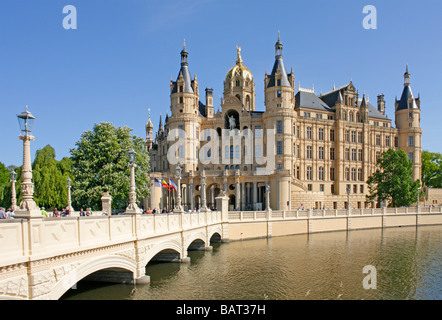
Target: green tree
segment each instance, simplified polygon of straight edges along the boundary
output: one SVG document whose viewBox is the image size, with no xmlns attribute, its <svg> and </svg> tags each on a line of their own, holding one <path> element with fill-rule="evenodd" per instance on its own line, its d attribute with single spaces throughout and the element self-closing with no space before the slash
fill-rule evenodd
<svg viewBox="0 0 442 320">
<path fill-rule="evenodd" d="M 49 145 L 37 151 L 35 159 L 32 166 L 34 187 L 34 200 L 39 206 L 47 208 L 61 208 L 67 206 L 67 179 L 70 175 L 69 170 L 69 160 L 63 160 L 60 162 L 55 159 L 56 156 L 54 148 Z"/>
<path fill-rule="evenodd" d="M 391 207 L 411 206 L 411 204 L 416 202 L 417 195 L 417 191 L 420 186 L 420 180 L 414 181 L 412 179 L 412 173 L 413 165 L 409 160 L 404 151 L 400 150 L 397 151 L 390 149 L 383 153 L 377 162 L 377 170 L 368 178 L 367 182 L 370 194 L 366 196 L 369 201 L 388 202 Z"/>
<path fill-rule="evenodd" d="M 425 186 L 432 188 L 442 188 L 442 154 L 438 153 L 434 153 L 427 151 L 422 151 L 422 181 Z"/>
<path fill-rule="evenodd" d="M 149 157 L 144 148 L 144 142 L 142 138 L 131 135 L 131 129 L 127 127 L 115 127 L 112 123 L 102 123 L 94 125 L 93 129 L 83 133 L 75 148 L 71 149 L 72 171 L 74 178 L 72 197 L 73 207 L 78 208 L 90 207 L 94 210 L 101 210 L 101 196 L 107 190 L 112 197 L 112 206 L 116 209 L 124 209 L 128 206 L 130 172 L 128 166 L 128 152 L 132 147 L 137 153 L 136 162 L 137 166 L 136 173 L 137 198 L 141 200 L 149 195 Z"/>
<path fill-rule="evenodd" d="M 10 192 L 8 192 L 8 187 L 10 190 L 11 186 L 9 174 L 9 171 L 5 166 L 4 164 L 0 162 L 0 207 L 4 207 L 6 208 L 10 206 L 11 204 L 10 197 L 8 199 L 8 194 L 10 195 Z"/>
</svg>

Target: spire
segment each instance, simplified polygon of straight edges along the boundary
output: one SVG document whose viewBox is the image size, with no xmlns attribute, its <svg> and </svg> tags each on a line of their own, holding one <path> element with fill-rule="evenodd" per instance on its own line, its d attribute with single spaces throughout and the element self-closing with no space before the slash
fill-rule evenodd
<svg viewBox="0 0 442 320">
<path fill-rule="evenodd" d="M 275 45 L 275 61 L 270 77 L 267 87 L 282 86 L 291 87 L 291 86 L 283 60 L 282 55 L 282 48 L 283 46 L 280 40 L 280 36 L 278 31 L 278 40 Z M 276 74 L 279 70 L 281 76 L 276 79 Z M 279 81 L 276 80 L 280 80 L 279 84 Z"/>
<path fill-rule="evenodd" d="M 188 64 L 188 53 L 186 49 L 185 43 L 185 39 L 184 38 L 183 45 L 183 50 L 181 52 L 181 66 L 187 66 Z"/>
<path fill-rule="evenodd" d="M 153 124 L 151 120 L 150 113 L 150 108 L 148 108 L 148 112 L 149 116 L 148 117 L 148 121 L 146 125 L 146 129 L 153 129 Z"/>
<path fill-rule="evenodd" d="M 162 116 L 160 112 L 159 127 L 159 132 L 163 131 L 163 129 Z"/>
<path fill-rule="evenodd" d="M 365 96 L 365 92 L 364 92 L 361 104 L 361 106 L 359 107 L 363 108 L 367 107 L 366 99 Z"/>
<path fill-rule="evenodd" d="M 282 51 L 283 45 L 281 41 L 280 40 L 280 33 L 278 30 L 278 39 L 276 43 L 275 44 L 275 57 L 282 57 Z"/>
<path fill-rule="evenodd" d="M 411 76 L 408 70 L 408 64 L 406 64 L 406 72 L 404 74 L 404 86 L 409 86 L 411 83 L 410 78 Z"/>
</svg>

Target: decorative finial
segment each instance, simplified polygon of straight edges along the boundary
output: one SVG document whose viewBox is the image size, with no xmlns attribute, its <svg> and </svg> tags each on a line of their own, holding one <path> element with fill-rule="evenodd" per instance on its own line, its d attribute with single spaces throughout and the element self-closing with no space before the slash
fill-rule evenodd
<svg viewBox="0 0 442 320">
<path fill-rule="evenodd" d="M 280 31 L 278 29 L 278 43 L 280 40 Z"/>
<path fill-rule="evenodd" d="M 187 49 L 186 48 L 185 38 L 184 37 L 183 44 L 183 50 Z"/>
</svg>

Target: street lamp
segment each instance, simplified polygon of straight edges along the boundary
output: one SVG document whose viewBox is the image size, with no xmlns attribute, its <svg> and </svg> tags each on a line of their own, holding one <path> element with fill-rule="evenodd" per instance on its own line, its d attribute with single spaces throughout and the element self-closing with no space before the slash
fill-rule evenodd
<svg viewBox="0 0 442 320">
<path fill-rule="evenodd" d="M 10 181 L 12 185 L 11 188 L 11 210 L 15 212 L 16 208 L 17 210 L 16 199 L 16 193 L 15 186 L 17 174 L 14 170 L 11 170 L 10 173 Z"/>
<path fill-rule="evenodd" d="M 23 141 L 23 160 L 22 177 L 23 181 L 21 185 L 21 189 L 23 197 L 19 207 L 16 211 L 15 217 L 19 218 L 43 218 L 40 210 L 33 199 L 34 189 L 34 185 L 32 182 L 32 169 L 31 165 L 30 142 L 36 139 L 31 134 L 36 117 L 35 117 L 28 111 L 28 107 L 26 105 L 26 110 L 17 116 L 22 133 L 18 138 Z"/>
<path fill-rule="evenodd" d="M 137 206 L 136 201 L 137 201 L 136 196 L 135 174 L 135 170 L 136 164 L 135 165 L 136 154 L 137 154 L 132 148 L 128 153 L 129 164 L 130 170 L 130 183 L 129 200 L 129 204 L 127 208 L 125 213 L 128 214 L 138 214 L 142 213 L 140 208 Z"/>
<path fill-rule="evenodd" d="M 72 208 L 71 197 L 71 179 L 69 178 L 67 179 L 68 195 L 68 203 L 67 201 L 68 208 L 71 214 L 75 211 L 73 207 Z"/>
</svg>

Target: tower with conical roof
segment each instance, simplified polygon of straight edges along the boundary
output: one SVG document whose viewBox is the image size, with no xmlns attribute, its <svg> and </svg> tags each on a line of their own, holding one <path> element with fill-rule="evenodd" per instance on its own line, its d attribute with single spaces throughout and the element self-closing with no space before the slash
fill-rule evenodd
<svg viewBox="0 0 442 320">
<path fill-rule="evenodd" d="M 420 127 L 420 97 L 416 98 L 415 99 L 411 87 L 411 74 L 409 73 L 408 64 L 404 76 L 404 88 L 400 100 L 395 100 L 395 123 L 398 130 L 398 137 L 397 146 L 407 154 L 408 158 L 413 164 L 413 180 L 421 179 L 421 159 L 422 143 L 421 145 L 422 130 Z"/>
<path fill-rule="evenodd" d="M 271 74 L 265 76 L 264 82 L 265 86 L 265 105 L 266 111 L 263 117 L 266 130 L 274 130 L 275 134 L 275 144 L 266 148 L 274 148 L 275 161 L 275 169 L 274 174 L 269 178 L 270 189 L 276 191 L 277 196 L 272 198 L 270 204 L 272 208 L 282 210 L 289 208 L 289 204 L 291 200 L 291 175 L 284 174 L 288 171 L 292 170 L 292 165 L 295 159 L 293 150 L 295 135 L 294 128 L 296 123 L 294 78 L 293 71 L 288 75 L 283 60 L 283 45 L 278 31 L 278 38 L 275 44 L 275 59 Z"/>
<path fill-rule="evenodd" d="M 181 66 L 176 81 L 171 80 L 170 85 L 171 116 L 167 118 L 165 125 L 166 132 L 168 133 L 168 139 L 169 149 L 177 148 L 169 151 L 172 155 L 169 161 L 177 159 L 177 163 L 171 163 L 169 167 L 170 172 L 174 172 L 177 165 L 183 166 L 183 170 L 187 172 L 196 169 L 196 160 L 199 156 L 195 153 L 199 146 L 198 138 L 201 119 L 200 120 L 201 112 L 205 112 L 199 100 L 199 89 L 196 74 L 193 80 L 189 69 L 188 56 L 189 54 L 186 48 L 186 43 L 184 39 L 182 52 L 180 52 L 181 58 Z M 177 143 L 174 143 L 174 138 L 178 139 Z M 169 134 L 176 132 L 170 136 Z"/>
</svg>

